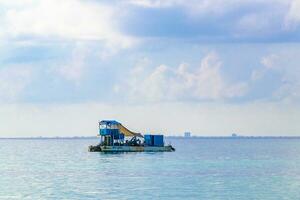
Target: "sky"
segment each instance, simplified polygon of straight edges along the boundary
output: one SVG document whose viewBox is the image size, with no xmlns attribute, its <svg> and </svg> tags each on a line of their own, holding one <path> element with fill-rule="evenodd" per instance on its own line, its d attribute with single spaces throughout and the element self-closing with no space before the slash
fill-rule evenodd
<svg viewBox="0 0 300 200">
<path fill-rule="evenodd" d="M 233 134 L 260 136 L 300 136 L 300 0 L 119 0 L 14 0 L 0 0 L 0 137 L 59 136 L 92 136 L 97 134 L 98 128 L 97 121 L 104 119 L 115 119 L 134 131 L 145 133 L 162 133 L 166 135 L 182 135 L 186 130 L 198 136 L 224 136 Z"/>
</svg>

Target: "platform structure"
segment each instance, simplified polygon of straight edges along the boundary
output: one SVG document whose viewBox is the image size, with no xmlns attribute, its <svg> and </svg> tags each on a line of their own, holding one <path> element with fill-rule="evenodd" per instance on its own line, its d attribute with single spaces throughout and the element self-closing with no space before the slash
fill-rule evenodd
<svg viewBox="0 0 300 200">
<path fill-rule="evenodd" d="M 153 135 L 149 134 L 147 135 L 143 135 L 139 133 L 131 131 L 125 127 L 120 123 L 114 120 L 103 120 L 99 122 L 99 131 L 98 136 L 100 139 L 100 143 L 94 146 L 89 146 L 89 151 L 94 152 L 153 152 L 176 151 L 171 145 L 164 146 L 164 135 Z"/>
</svg>

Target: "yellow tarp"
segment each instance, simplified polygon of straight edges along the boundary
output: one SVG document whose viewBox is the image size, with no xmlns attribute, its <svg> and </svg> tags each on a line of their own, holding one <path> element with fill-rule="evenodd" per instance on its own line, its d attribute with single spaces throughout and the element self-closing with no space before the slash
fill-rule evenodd
<svg viewBox="0 0 300 200">
<path fill-rule="evenodd" d="M 117 125 L 119 126 L 119 131 L 125 135 L 125 136 L 130 137 L 136 136 L 139 137 L 143 137 L 140 133 L 136 133 L 129 130 L 121 124 Z"/>
</svg>

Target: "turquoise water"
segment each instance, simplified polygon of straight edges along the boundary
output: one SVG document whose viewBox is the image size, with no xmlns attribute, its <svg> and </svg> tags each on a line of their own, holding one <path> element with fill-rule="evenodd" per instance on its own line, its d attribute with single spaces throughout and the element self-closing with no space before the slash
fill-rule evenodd
<svg viewBox="0 0 300 200">
<path fill-rule="evenodd" d="M 267 200 L 272 199 L 300 199 L 300 139 L 168 139 L 176 148 L 176 152 L 152 153 L 133 153 L 113 154 L 91 153 L 87 152 L 88 145 L 97 143 L 97 140 L 89 139 L 45 139 L 41 140 L 0 140 L 0 199 L 117 199 L 261 199 Z"/>
</svg>

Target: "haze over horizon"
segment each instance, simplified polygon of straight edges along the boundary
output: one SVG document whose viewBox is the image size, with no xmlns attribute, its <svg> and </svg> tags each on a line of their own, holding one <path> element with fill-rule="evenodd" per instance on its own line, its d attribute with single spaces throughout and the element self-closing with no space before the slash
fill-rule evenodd
<svg viewBox="0 0 300 200">
<path fill-rule="evenodd" d="M 256 136 L 300 136 L 300 12 L 300 0 L 190 0 L 126 0 L 122 1 L 70 0 L 21 0 L 17 1 L 1 0 L 0 8 L 0 137 L 71 136 L 89 136 L 96 135 L 98 131 L 97 122 L 102 119 L 115 119 L 130 129 L 144 133 L 182 134 L 186 131 L 203 136 L 227 136 L 233 133 Z"/>
</svg>

